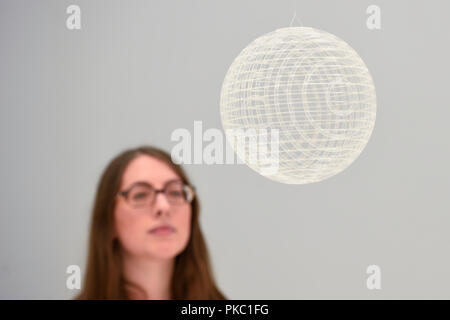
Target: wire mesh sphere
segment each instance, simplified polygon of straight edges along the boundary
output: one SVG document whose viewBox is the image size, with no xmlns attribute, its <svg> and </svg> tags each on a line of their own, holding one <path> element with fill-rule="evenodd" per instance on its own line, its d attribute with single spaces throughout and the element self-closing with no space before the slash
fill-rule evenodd
<svg viewBox="0 0 450 320">
<path fill-rule="evenodd" d="M 232 63 L 225 77 L 221 91 L 220 108 L 222 123 L 228 141 L 240 159 L 257 172 L 275 181 L 290 184 L 303 184 L 317 182 L 328 178 L 344 170 L 357 158 L 365 147 L 372 133 L 376 116 L 376 97 L 374 85 L 368 69 L 357 53 L 346 43 L 332 34 L 309 27 L 290 27 L 276 30 L 260 37 L 249 44 Z M 250 144 L 250 136 L 256 139 L 258 150 L 278 150 L 277 171 L 269 173 L 259 161 L 250 161 L 254 152 Z M 230 131 L 244 132 L 245 146 L 238 149 L 235 133 L 229 135 Z M 271 145 L 270 134 L 278 131 L 278 144 Z M 267 136 L 263 140 L 255 133 L 266 132 Z M 258 158 L 262 154 L 258 151 Z"/>
</svg>

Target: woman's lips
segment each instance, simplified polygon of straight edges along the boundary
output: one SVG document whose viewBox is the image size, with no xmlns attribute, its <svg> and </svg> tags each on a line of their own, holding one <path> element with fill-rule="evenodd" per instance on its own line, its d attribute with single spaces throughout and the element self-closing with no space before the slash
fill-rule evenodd
<svg viewBox="0 0 450 320">
<path fill-rule="evenodd" d="M 150 231 L 151 234 L 158 235 L 165 235 L 173 233 L 175 231 L 174 228 L 173 228 L 169 226 L 161 226 L 163 227 L 158 227 L 151 230 Z"/>
</svg>

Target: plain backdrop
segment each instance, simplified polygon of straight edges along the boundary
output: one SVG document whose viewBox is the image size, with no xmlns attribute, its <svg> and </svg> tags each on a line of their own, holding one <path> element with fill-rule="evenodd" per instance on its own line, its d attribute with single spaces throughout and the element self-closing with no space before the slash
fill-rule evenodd
<svg viewBox="0 0 450 320">
<path fill-rule="evenodd" d="M 220 88 L 228 67 L 241 50 L 256 38 L 275 29 L 289 26 L 295 10 L 303 25 L 328 31 L 343 39 L 359 53 L 373 76 L 377 94 L 377 119 L 370 141 L 358 159 L 343 172 L 322 182 L 306 185 L 285 185 L 266 179 L 244 165 L 184 165 L 197 188 L 201 204 L 201 224 L 205 234 L 218 284 L 230 299 L 371 299 L 450 298 L 450 206 L 448 200 L 450 187 L 449 116 L 449 1 L 364 0 L 342 1 L 263 1 L 259 0 L 115 1 L 60 0 L 46 1 L 0 0 L 0 148 L 0 299 L 69 299 L 78 292 L 66 289 L 66 267 L 75 264 L 84 268 L 90 215 L 95 190 L 100 174 L 110 160 L 122 150 L 144 144 L 154 145 L 169 151 L 176 144 L 169 137 L 176 128 L 185 128 L 192 132 L 195 119 L 203 122 L 203 129 L 222 128 L 219 109 Z M 66 27 L 66 9 L 71 3 L 81 7 L 81 30 L 70 31 Z M 381 30 L 370 30 L 366 27 L 367 7 L 373 4 L 381 7 Z M 374 264 L 381 268 L 382 290 L 368 290 L 366 268 Z"/>
</svg>

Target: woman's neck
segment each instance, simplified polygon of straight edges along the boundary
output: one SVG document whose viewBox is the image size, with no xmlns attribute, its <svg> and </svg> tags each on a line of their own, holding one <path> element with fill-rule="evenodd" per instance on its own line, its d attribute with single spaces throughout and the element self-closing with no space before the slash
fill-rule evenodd
<svg viewBox="0 0 450 320">
<path fill-rule="evenodd" d="M 163 259 L 159 260 L 146 257 L 137 257 L 124 254 L 123 257 L 123 270 L 125 279 L 130 282 L 137 285 L 145 291 L 145 296 L 142 296 L 142 293 L 133 293 L 130 287 L 130 296 L 134 299 L 141 299 L 162 300 L 171 299 L 171 280 L 173 275 L 174 259 Z"/>
</svg>

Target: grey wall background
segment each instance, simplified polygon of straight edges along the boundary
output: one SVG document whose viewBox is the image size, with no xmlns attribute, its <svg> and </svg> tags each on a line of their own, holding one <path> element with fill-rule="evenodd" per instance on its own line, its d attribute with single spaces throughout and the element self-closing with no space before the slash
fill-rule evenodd
<svg viewBox="0 0 450 320">
<path fill-rule="evenodd" d="M 0 1 L 0 143 L 1 149 L 0 186 L 0 298 L 67 299 L 77 293 L 65 288 L 67 266 L 75 263 L 84 268 L 91 205 L 99 175 L 110 159 L 124 149 L 142 144 L 151 144 L 170 150 L 175 144 L 169 136 L 177 128 L 188 128 L 192 133 L 194 120 L 203 120 L 203 128 L 220 128 L 219 95 L 224 75 L 236 55 L 256 37 L 289 24 L 295 9 L 304 25 L 326 30 L 342 38 L 359 53 L 371 71 L 377 90 L 377 121 L 370 141 L 360 157 L 345 171 L 327 180 L 309 185 L 283 185 L 264 178 L 244 165 L 190 165 L 184 166 L 198 189 L 202 206 L 201 223 L 208 242 L 218 283 L 230 299 L 386 298 L 450 298 L 450 224 L 448 196 L 450 188 L 449 115 L 449 1 L 364 1 L 227 1 Z M 69 4 L 78 4 L 82 11 L 82 31 L 68 31 L 65 24 Z M 382 290 L 369 291 L 366 287 L 366 266 L 378 264 L 382 272 Z M 371 31 L 366 28 L 366 9 L 371 3 L 381 6 L 381 31 Z"/>
</svg>

